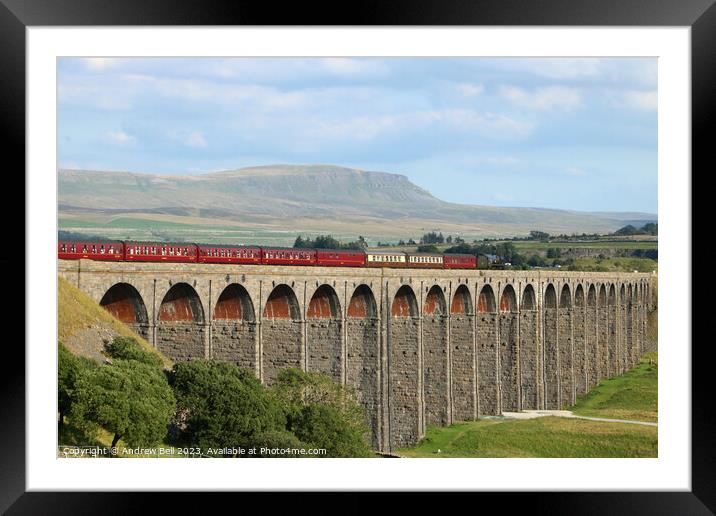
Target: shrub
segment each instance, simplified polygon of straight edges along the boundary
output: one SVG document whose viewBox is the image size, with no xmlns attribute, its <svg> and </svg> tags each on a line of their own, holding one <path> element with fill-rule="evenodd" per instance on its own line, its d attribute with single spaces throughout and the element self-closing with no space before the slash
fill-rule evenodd
<svg viewBox="0 0 716 516">
<path fill-rule="evenodd" d="M 302 409 L 292 423 L 292 429 L 296 436 L 304 442 L 310 442 L 314 447 L 326 449 L 327 457 L 366 457 L 371 455 L 370 448 L 364 439 L 365 429 L 362 424 L 357 425 L 347 421 L 344 415 L 335 407 L 322 404 L 310 404 Z"/>
<path fill-rule="evenodd" d="M 244 456 L 249 457 L 295 458 L 304 457 L 308 457 L 299 453 L 293 454 L 276 454 L 266 451 L 261 448 L 276 449 L 274 448 L 289 449 L 304 449 L 309 447 L 301 442 L 297 436 L 286 430 L 274 430 L 256 434 L 252 438 L 247 440 L 245 444 L 246 449 L 253 447 L 256 449 L 256 453 Z"/>
<path fill-rule="evenodd" d="M 286 419 L 278 402 L 270 397 L 261 384 L 251 371 L 232 364 L 210 360 L 193 360 L 176 364 L 170 375 L 170 381 L 177 400 L 177 412 L 185 414 L 184 427 L 180 439 L 194 446 L 202 448 L 202 452 L 210 448 L 216 449 L 240 446 L 255 440 L 257 435 L 267 432 L 284 430 Z"/>
<path fill-rule="evenodd" d="M 162 361 L 157 355 L 145 350 L 138 344 L 136 340 L 130 337 L 125 337 L 117 336 L 110 342 L 105 345 L 105 351 L 111 358 L 125 360 L 132 360 L 144 363 L 151 366 L 162 367 Z"/>
<path fill-rule="evenodd" d="M 303 441 L 329 450 L 329 456 L 364 456 L 371 452 L 368 444 L 369 430 L 366 425 L 364 412 L 358 401 L 353 389 L 333 382 L 327 375 L 305 372 L 296 368 L 289 368 L 280 372 L 276 383 L 271 389 L 271 393 L 280 403 L 286 413 L 287 428 Z M 338 441 L 330 443 L 331 434 Z"/>
</svg>

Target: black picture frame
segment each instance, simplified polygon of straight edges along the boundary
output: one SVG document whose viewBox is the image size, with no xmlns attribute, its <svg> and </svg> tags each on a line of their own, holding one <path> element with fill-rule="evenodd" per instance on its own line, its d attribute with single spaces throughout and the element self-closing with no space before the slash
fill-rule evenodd
<svg viewBox="0 0 716 516">
<path fill-rule="evenodd" d="M 547 0 L 528 2 L 517 0 L 463 1 L 375 1 L 350 3 L 351 10 L 340 3 L 291 3 L 281 4 L 199 0 L 172 1 L 164 0 L 0 0 L 0 61 L 2 72 L 0 110 L 5 134 L 1 144 L 4 157 L 15 170 L 25 170 L 25 29 L 30 26 L 196 25 L 451 25 L 616 26 L 691 26 L 692 104 L 692 168 L 705 169 L 713 146 L 709 137 L 716 123 L 712 98 L 716 88 L 716 0 L 668 0 L 648 2 L 641 0 Z M 525 493 L 508 495 L 511 501 L 523 501 L 532 505 L 531 512 L 557 514 L 711 514 L 716 511 L 714 421 L 708 380 L 710 376 L 709 345 L 692 346 L 692 490 L 688 492 Z M 12 349 L 6 350 L 2 379 L 0 441 L 2 448 L 0 476 L 0 508 L 10 514 L 123 514 L 142 511 L 144 500 L 124 493 L 25 493 L 25 356 L 16 339 Z M 178 493 L 161 493 L 164 512 L 187 511 L 204 505 L 198 498 Z M 25 275 L 17 274 L 19 263 L 2 257 L 3 265 L 14 270 L 14 293 L 24 292 L 24 276 L 33 273 L 22 265 Z M 352 512 L 370 512 L 370 503 L 343 501 L 343 507 Z M 479 493 L 481 505 L 490 497 L 504 503 L 505 493 Z M 205 492 L 214 500 L 225 504 L 225 497 Z M 12 302 L 18 307 L 21 301 L 16 293 Z M 25 226 L 16 241 L 25 240 Z M 691 249 L 683 255 L 691 261 Z M 710 407 L 706 412 L 696 407 Z M 279 501 L 273 494 L 272 503 Z"/>
</svg>

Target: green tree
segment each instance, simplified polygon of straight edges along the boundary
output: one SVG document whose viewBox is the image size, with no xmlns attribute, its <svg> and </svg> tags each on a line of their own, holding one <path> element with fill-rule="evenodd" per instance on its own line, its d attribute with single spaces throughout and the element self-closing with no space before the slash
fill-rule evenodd
<svg viewBox="0 0 716 516">
<path fill-rule="evenodd" d="M 151 366 L 159 367 L 163 366 L 161 358 L 155 354 L 145 350 L 140 346 L 134 338 L 128 337 L 117 336 L 109 343 L 105 344 L 105 350 L 108 355 L 114 359 L 129 360 L 133 360 L 141 362 Z"/>
<path fill-rule="evenodd" d="M 170 375 L 170 381 L 177 399 L 177 412 L 186 414 L 185 428 L 183 430 L 182 441 L 205 449 L 253 445 L 256 441 L 256 436 L 262 433 L 285 430 L 286 420 L 281 407 L 266 391 L 251 371 L 231 363 L 219 362 L 211 360 L 193 360 L 176 364 Z"/>
<path fill-rule="evenodd" d="M 335 407 L 323 404 L 311 404 L 302 408 L 292 423 L 292 430 L 301 441 L 309 443 L 315 447 L 326 449 L 326 455 L 330 457 L 366 457 L 371 455 L 371 451 L 363 437 L 365 429 L 360 425 L 347 424 L 344 415 Z"/>
<path fill-rule="evenodd" d="M 70 412 L 73 403 L 75 399 L 75 393 L 77 380 L 83 370 L 99 366 L 96 362 L 84 357 L 77 357 L 62 344 L 58 342 L 58 401 L 59 423 L 60 425 L 64 424 L 64 416 Z"/>
<path fill-rule="evenodd" d="M 112 364 L 82 371 L 76 383 L 75 398 L 71 411 L 72 420 L 82 427 L 97 425 L 114 434 L 112 444 L 114 448 L 121 437 L 129 446 L 150 446 L 159 442 L 166 436 L 167 426 L 175 408 L 175 399 L 163 373 L 159 368 L 134 360 L 117 360 Z"/>
<path fill-rule="evenodd" d="M 296 368 L 287 368 L 279 374 L 277 383 L 271 388 L 271 394 L 283 406 L 287 421 L 287 429 L 294 433 L 303 442 L 327 449 L 330 456 L 366 456 L 370 454 L 370 447 L 368 443 L 369 430 L 365 423 L 365 415 L 353 389 L 334 382 L 324 374 L 305 372 Z M 347 452 L 351 455 L 341 455 Z"/>
</svg>

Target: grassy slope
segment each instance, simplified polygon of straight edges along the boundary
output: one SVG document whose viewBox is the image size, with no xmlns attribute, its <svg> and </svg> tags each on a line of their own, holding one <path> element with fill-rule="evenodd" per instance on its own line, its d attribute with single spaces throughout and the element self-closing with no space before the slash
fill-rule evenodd
<svg viewBox="0 0 716 516">
<path fill-rule="evenodd" d="M 144 339 L 135 333 L 120 321 L 115 318 L 85 294 L 63 278 L 58 277 L 58 340 L 74 353 L 88 356 L 96 360 L 103 350 L 103 343 L 98 337 L 96 342 L 89 343 L 92 352 L 89 353 L 78 344 L 79 335 L 90 329 L 96 329 L 104 333 L 134 338 L 145 349 L 160 356 L 166 368 L 171 367 L 172 362 L 155 349 Z"/>
<path fill-rule="evenodd" d="M 643 357 L 639 366 L 617 377 L 600 382 L 599 386 L 583 396 L 578 397 L 576 405 L 570 408 L 575 414 L 593 417 L 599 417 L 619 419 L 627 419 L 656 422 L 658 418 L 658 397 L 657 393 L 658 373 L 658 361 L 656 353 L 648 353 Z"/>
<path fill-rule="evenodd" d="M 428 427 L 427 435 L 417 447 L 396 451 L 399 455 L 409 457 L 656 457 L 658 452 L 657 439 L 657 428 L 653 427 L 552 417 L 545 417 L 531 420 L 483 420 L 455 424 L 446 428 Z"/>
</svg>

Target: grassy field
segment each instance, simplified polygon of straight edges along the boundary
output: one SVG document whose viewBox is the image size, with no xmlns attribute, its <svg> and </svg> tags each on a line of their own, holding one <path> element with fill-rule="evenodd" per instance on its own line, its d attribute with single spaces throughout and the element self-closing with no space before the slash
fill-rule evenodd
<svg viewBox="0 0 716 516">
<path fill-rule="evenodd" d="M 584 271 L 607 272 L 650 272 L 658 270 L 658 262 L 648 258 L 634 258 L 630 257 L 608 258 L 601 259 L 588 257 L 590 258 L 576 258 L 573 264 L 562 268 L 569 270 Z"/>
<path fill-rule="evenodd" d="M 570 248 L 577 249 L 581 248 L 612 249 L 658 249 L 658 242 L 655 240 L 643 240 L 639 241 L 629 240 L 621 240 L 603 239 L 605 240 L 574 242 L 550 242 L 528 241 L 513 241 L 515 246 L 519 251 L 526 250 L 537 251 L 541 250 L 545 251 L 550 248 L 557 248 L 561 249 Z"/>
<path fill-rule="evenodd" d="M 599 386 L 583 396 L 578 397 L 576 405 L 569 408 L 576 414 L 586 416 L 619 419 L 627 419 L 654 422 L 658 421 L 658 397 L 657 393 L 658 375 L 658 360 L 657 353 L 648 353 L 642 359 L 639 366 L 617 377 L 600 382 Z"/>
<path fill-rule="evenodd" d="M 488 419 L 455 424 L 446 428 L 428 427 L 427 435 L 417 447 L 397 450 L 398 455 L 406 457 L 493 457 L 657 457 L 657 427 L 561 418 L 552 416 L 528 420 Z"/>
<path fill-rule="evenodd" d="M 658 427 L 594 421 L 549 416 L 530 420 L 491 418 L 455 424 L 448 427 L 428 427 L 426 437 L 415 447 L 398 450 L 397 455 L 410 457 L 656 457 L 658 452 Z M 578 415 L 616 419 L 629 419 L 656 422 L 657 418 L 657 386 L 658 368 L 656 352 L 645 355 L 638 367 L 618 377 L 604 381 L 585 396 L 579 398 L 577 404 L 569 409 Z"/>
</svg>

